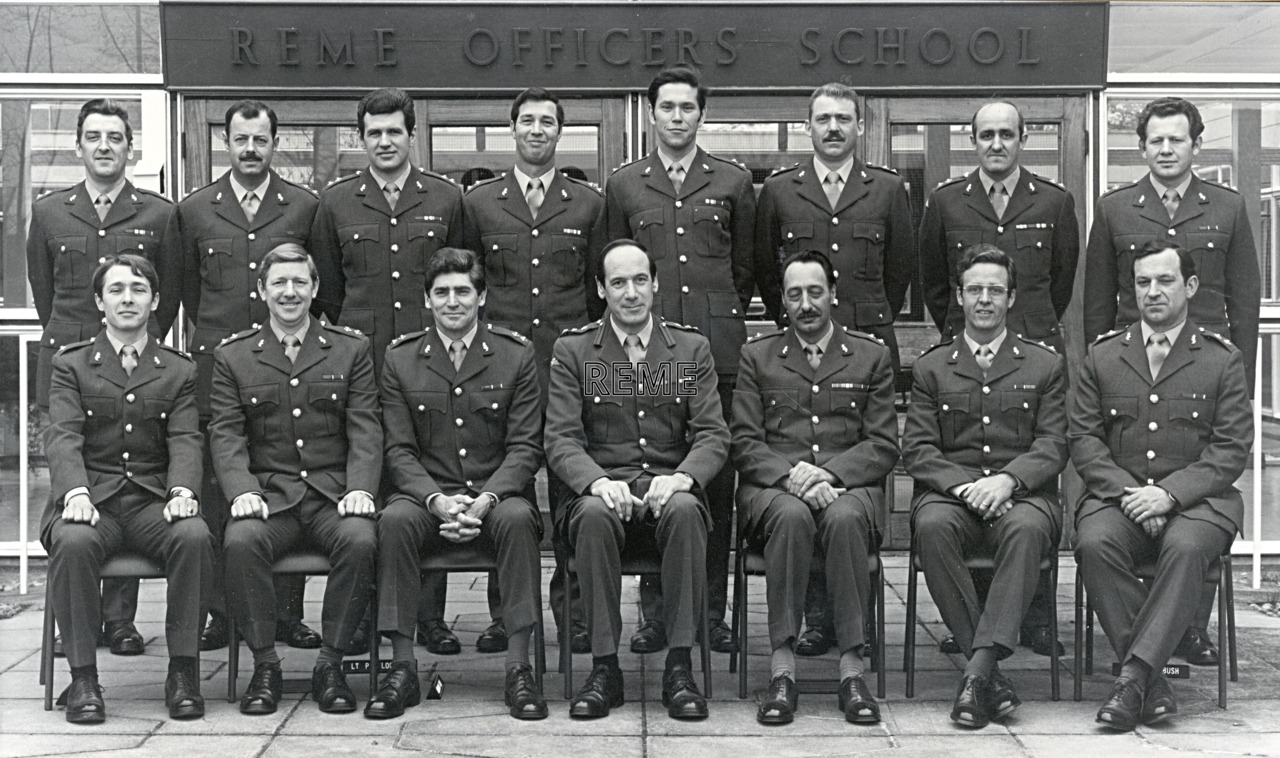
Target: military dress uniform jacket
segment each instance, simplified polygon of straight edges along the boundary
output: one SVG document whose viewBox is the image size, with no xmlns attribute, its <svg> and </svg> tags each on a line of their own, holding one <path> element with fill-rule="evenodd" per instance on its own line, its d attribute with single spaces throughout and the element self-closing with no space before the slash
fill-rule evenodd
<svg viewBox="0 0 1280 758">
<path fill-rule="evenodd" d="M 626 373 L 633 368 L 608 318 L 565 333 L 554 345 L 544 438 L 548 468 L 564 481 L 573 496 L 586 495 L 592 482 L 604 477 L 631 483 L 643 475 L 668 475 L 680 470 L 690 475 L 703 491 L 727 460 L 730 436 L 720 406 L 715 367 L 707 340 L 691 328 L 656 320 L 646 352 L 645 366 L 635 370 L 629 382 Z"/>
<path fill-rule="evenodd" d="M 423 504 L 434 494 L 447 494 L 492 492 L 500 500 L 527 493 L 542 462 L 542 407 L 534 351 L 529 339 L 507 329 L 482 322 L 457 371 L 434 327 L 401 338 L 388 349 L 381 378 L 387 468 L 396 490 Z"/>
<path fill-rule="evenodd" d="M 787 254 L 813 249 L 828 255 L 838 275 L 833 319 L 847 326 L 885 338 L 904 303 L 906 292 L 913 276 L 916 259 L 912 217 L 904 182 L 893 170 L 867 165 L 855 157 L 845 185 L 833 211 L 810 160 L 778 171 L 765 180 L 760 197 L 756 225 L 757 242 L 766 249 L 775 271 Z M 769 316 L 778 319 L 777 300 Z"/>
<path fill-rule="evenodd" d="M 348 491 L 358 490 L 378 494 L 383 458 L 383 437 L 373 364 L 368 340 L 349 329 L 324 324 L 313 318 L 295 361 L 291 364 L 269 323 L 229 338 L 215 353 L 210 443 L 217 479 L 229 502 L 247 492 L 261 492 L 273 514 L 296 506 L 311 489 L 336 504 Z"/>
<path fill-rule="evenodd" d="M 1008 333 L 985 378 L 964 338 L 933 347 L 914 363 L 912 394 L 903 437 L 903 456 L 907 471 L 915 480 L 915 505 L 929 492 L 947 493 L 958 485 L 998 473 L 1010 473 L 1022 484 L 1015 496 L 1029 500 L 1048 515 L 1056 527 L 1061 526 L 1061 510 L 1057 506 L 1057 477 L 1067 463 L 1066 377 L 1064 359 L 1050 349 Z"/>
<path fill-rule="evenodd" d="M 756 203 L 750 172 L 736 163 L 710 155 L 698 147 L 678 194 L 674 189 L 657 152 L 615 170 L 606 187 L 607 239 L 633 238 L 645 246 L 656 265 L 660 290 L 654 297 L 653 313 L 669 322 L 692 325 L 709 340 L 719 374 L 732 377 L 737 371 L 740 348 L 746 341 L 745 315 L 758 282 L 764 288 L 775 274 L 776 262 L 756 246 L 753 235 Z"/>
<path fill-rule="evenodd" d="M 462 195 L 458 186 L 443 176 L 413 166 L 392 212 L 379 183 L 368 168 L 337 181 L 323 191 L 311 234 L 311 251 L 319 270 L 321 285 L 316 304 L 335 323 L 352 327 L 370 338 L 375 362 L 379 372 L 387 347 L 395 337 L 420 330 L 433 322 L 424 300 L 424 275 L 427 263 L 440 247 L 463 245 Z"/>
<path fill-rule="evenodd" d="M 964 313 L 955 296 L 959 282 L 955 270 L 967 247 L 983 242 L 996 245 L 1014 260 L 1017 274 L 1017 296 L 1008 313 L 1008 329 L 1032 340 L 1048 341 L 1061 351 L 1063 344 L 1059 324 L 1071 300 L 1080 245 L 1079 232 L 1073 197 L 1061 186 L 1020 168 L 1018 180 L 1002 217 L 998 219 L 983 186 L 978 170 L 938 185 L 926 202 L 919 235 L 920 270 L 926 306 L 945 339 L 961 336 L 964 326 Z"/>
<path fill-rule="evenodd" d="M 266 253 L 280 244 L 293 243 L 305 246 L 318 202 L 311 190 L 289 182 L 273 171 L 252 223 L 248 221 L 232 188 L 229 172 L 214 182 L 190 194 L 179 203 L 165 234 L 165 250 L 158 264 L 162 290 L 158 312 L 170 307 L 175 314 L 180 300 L 194 327 L 186 343 L 198 366 L 197 402 L 202 417 L 208 418 L 215 349 L 223 339 L 268 320 L 268 310 L 257 294 L 258 267 Z"/>
<path fill-rule="evenodd" d="M 52 359 L 60 347 L 94 337 L 103 328 L 102 315 L 96 305 L 92 284 L 93 273 L 108 255 L 134 252 L 156 264 L 164 231 L 174 208 L 170 200 L 156 193 L 137 188 L 127 179 L 104 220 L 99 220 L 92 195 L 83 181 L 72 187 L 45 195 L 35 201 L 27 241 L 27 269 L 37 315 L 43 327 L 38 360 L 37 399 L 40 406 L 48 406 Z M 171 311 L 165 310 L 163 297 L 160 308 L 150 319 L 148 332 L 157 339 L 167 334 L 177 310 L 176 299 Z M 162 293 L 167 282 L 161 278 Z"/>
<path fill-rule="evenodd" d="M 195 402 L 196 367 L 190 358 L 156 339 L 149 339 L 132 374 L 126 373 L 104 330 L 93 339 L 66 346 L 53 360 L 53 379 L 50 394 L 50 426 L 45 430 L 53 496 L 42 520 L 41 533 L 47 538 L 47 530 L 62 510 L 65 493 L 79 487 L 88 487 L 91 500 L 98 505 L 116 495 L 131 481 L 166 501 L 172 488 L 180 486 L 198 494 L 202 475 L 202 442 Z"/>
<path fill-rule="evenodd" d="M 1230 188 L 1193 177 L 1172 221 L 1148 175 L 1135 183 L 1112 191 L 1098 199 L 1086 251 L 1084 326 L 1086 340 L 1141 320 L 1135 299 L 1132 272 L 1133 254 L 1150 240 L 1170 241 L 1189 251 L 1195 260 L 1200 287 L 1190 306 L 1189 317 L 1208 330 L 1227 336 L 1241 349 L 1250 387 L 1256 358 L 1261 279 L 1254 239 L 1242 196 Z"/>
<path fill-rule="evenodd" d="M 1241 351 L 1218 335 L 1188 320 L 1169 352 L 1155 381 L 1151 379 L 1146 350 L 1139 323 L 1102 337 L 1088 350 L 1076 386 L 1070 433 L 1072 459 L 1081 473 L 1088 495 L 1075 515 L 1077 523 L 1101 508 L 1117 506 L 1126 487 L 1157 485 L 1175 497 L 1177 514 L 1214 523 L 1232 534 L 1242 528 L 1243 500 L 1234 486 L 1247 464 L 1254 429 Z"/>
<path fill-rule="evenodd" d="M 817 370 L 810 367 L 801 342 L 792 329 L 779 330 L 752 338 L 743 348 L 734 399 L 732 439 L 733 460 L 739 473 L 739 499 L 746 504 L 759 497 L 773 498 L 767 489 L 782 489 L 792 467 L 802 460 L 835 474 L 838 487 L 849 489 L 858 487 L 881 488 L 899 458 L 894 393 L 894 374 L 888 349 L 868 334 L 850 331 L 837 324 Z M 750 507 L 746 513 L 762 513 L 761 507 Z"/>
</svg>

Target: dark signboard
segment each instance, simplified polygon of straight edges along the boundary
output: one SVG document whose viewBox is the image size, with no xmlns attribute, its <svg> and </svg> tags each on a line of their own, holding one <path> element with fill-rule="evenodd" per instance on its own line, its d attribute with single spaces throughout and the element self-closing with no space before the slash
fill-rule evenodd
<svg viewBox="0 0 1280 758">
<path fill-rule="evenodd" d="M 861 88 L 1101 88 L 1106 81 L 1107 3 L 927 3 L 923 4 L 679 3 L 451 3 L 447 4 L 162 2 L 165 80 L 172 88 L 364 88 L 388 86 L 436 90 L 506 90 L 536 85 L 557 89 L 628 90 L 643 88 L 657 69 L 682 62 L 700 67 L 709 85 L 721 88 L 806 88 L 825 81 L 842 81 Z"/>
</svg>

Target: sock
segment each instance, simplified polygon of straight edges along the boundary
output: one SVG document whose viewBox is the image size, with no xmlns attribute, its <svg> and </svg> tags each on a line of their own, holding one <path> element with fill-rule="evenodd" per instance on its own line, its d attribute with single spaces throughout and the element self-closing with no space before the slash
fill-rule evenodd
<svg viewBox="0 0 1280 758">
<path fill-rule="evenodd" d="M 854 647 L 842 652 L 840 658 L 839 665 L 841 681 L 851 677 L 861 677 L 865 669 L 865 664 L 858 647 Z"/>
<path fill-rule="evenodd" d="M 173 673 L 180 672 L 195 676 L 196 672 L 196 658 L 193 656 L 173 656 L 169 658 L 168 672 Z"/>
<path fill-rule="evenodd" d="M 506 669 L 510 670 L 519 664 L 530 665 L 529 645 L 533 630 L 532 625 L 508 634 L 508 647 L 506 657 Z"/>
<path fill-rule="evenodd" d="M 342 662 L 344 652 L 335 647 L 325 643 L 320 649 L 316 661 L 317 666 L 323 663 L 339 666 Z"/>
<path fill-rule="evenodd" d="M 93 665 L 77 667 L 71 667 L 71 672 L 73 677 L 88 677 L 96 681 L 98 678 L 98 670 L 96 664 Z"/>
<path fill-rule="evenodd" d="M 771 680 L 785 675 L 795 680 L 795 668 L 794 637 L 782 645 L 774 649 L 772 653 L 771 664 L 772 669 Z"/>
<path fill-rule="evenodd" d="M 611 669 L 615 669 L 619 668 L 618 657 L 616 653 L 611 655 L 601 656 L 593 656 L 593 667 L 604 665 L 609 667 Z"/>
<path fill-rule="evenodd" d="M 414 641 L 412 636 L 407 636 L 394 631 L 390 633 L 393 650 L 393 663 L 413 663 L 416 670 L 416 661 L 413 650 Z"/>
<path fill-rule="evenodd" d="M 687 668 L 692 669 L 691 655 L 689 647 L 670 647 L 667 652 L 665 667 L 668 671 L 677 665 L 682 665 Z"/>
<path fill-rule="evenodd" d="M 990 679 L 998 658 L 996 648 L 992 647 L 977 648 L 973 650 L 973 654 L 967 664 L 964 672 L 966 676 L 973 675 Z"/>
<path fill-rule="evenodd" d="M 251 649 L 255 667 L 263 665 L 272 665 L 276 667 L 280 667 L 280 659 L 274 645 L 258 650 Z"/>
<path fill-rule="evenodd" d="M 1131 678 L 1141 683 L 1146 684 L 1151 677 L 1152 671 L 1152 667 L 1142 660 L 1136 657 L 1130 657 L 1122 666 L 1120 674 L 1120 678 Z"/>
</svg>

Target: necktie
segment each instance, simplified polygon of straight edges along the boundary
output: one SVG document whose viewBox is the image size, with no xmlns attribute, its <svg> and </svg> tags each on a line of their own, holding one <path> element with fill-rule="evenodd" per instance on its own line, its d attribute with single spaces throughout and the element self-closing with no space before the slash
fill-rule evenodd
<svg viewBox="0 0 1280 758">
<path fill-rule="evenodd" d="M 831 207 L 834 211 L 842 190 L 841 186 L 842 180 L 838 172 L 833 171 L 828 173 L 824 181 L 824 191 Z"/>
<path fill-rule="evenodd" d="M 975 355 L 975 359 L 977 363 L 982 370 L 985 376 L 992 364 L 993 360 L 993 353 L 989 345 L 983 345 L 978 348 Z"/>
<path fill-rule="evenodd" d="M 633 365 L 637 365 L 643 361 L 645 357 L 645 352 L 637 335 L 628 335 L 624 341 L 624 348 L 629 360 Z"/>
<path fill-rule="evenodd" d="M 1147 353 L 1151 375 L 1153 379 L 1157 378 L 1164 362 L 1167 357 L 1170 350 L 1169 342 L 1167 336 L 1162 333 L 1154 333 L 1149 339 L 1147 345 Z"/>
<path fill-rule="evenodd" d="M 295 362 L 300 348 L 300 341 L 296 335 L 287 335 L 283 340 L 285 354 L 291 363 Z"/>
<path fill-rule="evenodd" d="M 399 196 L 399 189 L 395 183 L 391 183 L 389 182 L 383 187 L 384 195 L 388 203 L 389 208 L 394 212 Z"/>
<path fill-rule="evenodd" d="M 138 354 L 136 349 L 131 345 L 126 345 L 121 348 L 120 355 L 121 363 L 127 375 L 131 376 L 138 363 Z"/>
<path fill-rule="evenodd" d="M 677 195 L 679 194 L 685 177 L 685 170 L 682 164 L 678 162 L 673 162 L 668 170 L 668 174 Z"/>
<path fill-rule="evenodd" d="M 532 217 L 536 220 L 545 197 L 541 179 L 532 179 L 529 183 L 526 196 L 527 203 Z"/>
<path fill-rule="evenodd" d="M 104 221 L 110 210 L 111 200 L 107 194 L 101 194 L 95 202 L 95 209 L 99 217 L 100 221 Z"/>
<path fill-rule="evenodd" d="M 806 345 L 804 349 L 809 364 L 813 370 L 818 369 L 820 362 L 820 348 L 816 345 Z"/>
<path fill-rule="evenodd" d="M 1168 189 L 1163 193 L 1162 201 L 1169 214 L 1171 221 L 1175 216 L 1180 203 L 1180 198 L 1176 189 Z"/>
<path fill-rule="evenodd" d="M 992 206 L 996 214 L 997 218 L 1002 218 L 1007 206 L 1008 198 L 1007 191 L 1003 183 L 997 183 L 992 185 L 990 197 Z"/>
<path fill-rule="evenodd" d="M 454 340 L 451 344 L 449 350 L 455 370 L 459 370 L 465 355 L 466 348 L 465 343 L 460 340 Z"/>
<path fill-rule="evenodd" d="M 255 217 L 258 207 L 258 199 L 255 191 L 247 192 L 241 202 L 242 208 L 248 221 L 252 223 Z"/>
</svg>

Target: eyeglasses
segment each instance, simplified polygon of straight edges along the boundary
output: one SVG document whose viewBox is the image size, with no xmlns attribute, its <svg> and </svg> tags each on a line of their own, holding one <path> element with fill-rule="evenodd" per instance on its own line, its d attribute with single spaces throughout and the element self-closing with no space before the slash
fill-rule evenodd
<svg viewBox="0 0 1280 758">
<path fill-rule="evenodd" d="M 981 298 L 986 294 L 992 299 L 999 299 L 1004 297 L 1009 293 L 1006 287 L 997 285 L 991 286 L 968 285 L 963 288 L 964 295 L 976 299 Z"/>
</svg>

